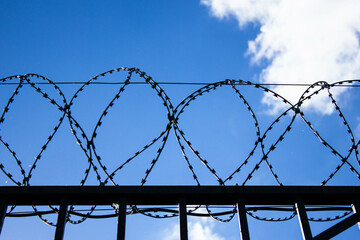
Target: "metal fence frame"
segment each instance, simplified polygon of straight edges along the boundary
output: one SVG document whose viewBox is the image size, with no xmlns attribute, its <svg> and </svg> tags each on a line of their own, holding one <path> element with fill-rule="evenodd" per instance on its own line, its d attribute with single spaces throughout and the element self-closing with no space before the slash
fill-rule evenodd
<svg viewBox="0 0 360 240">
<path fill-rule="evenodd" d="M 246 211 L 246 205 L 258 206 L 263 205 L 286 205 L 293 206 L 297 213 L 304 240 L 316 240 L 329 239 L 346 230 L 360 221 L 360 186 L 355 186 L 254 186 L 29 186 L 25 187 L 0 187 L 0 232 L 6 216 L 7 207 L 11 205 L 60 205 L 54 239 L 59 240 L 63 239 L 66 222 L 66 217 L 69 205 L 109 205 L 117 202 L 119 209 L 118 214 L 117 239 L 125 239 L 126 205 L 179 205 L 180 240 L 188 239 L 186 205 L 236 205 L 240 228 L 241 239 L 246 240 L 250 239 Z M 312 236 L 310 226 L 308 221 L 306 205 L 316 206 L 321 205 L 337 206 L 348 205 L 353 207 L 353 214 L 340 221 L 333 226 L 316 236 Z"/>
</svg>

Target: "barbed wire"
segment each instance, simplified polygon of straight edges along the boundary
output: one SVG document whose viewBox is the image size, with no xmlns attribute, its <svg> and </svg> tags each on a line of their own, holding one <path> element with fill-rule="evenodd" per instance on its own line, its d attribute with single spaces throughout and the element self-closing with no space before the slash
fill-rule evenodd
<svg viewBox="0 0 360 240">
<path fill-rule="evenodd" d="M 338 174 L 339 170 L 346 166 L 360 179 L 359 169 L 360 165 L 358 146 L 359 148 L 360 141 L 356 140 L 352 129 L 331 91 L 332 88 L 341 87 L 360 87 L 360 80 L 345 80 L 329 84 L 323 81 L 312 84 L 277 84 L 273 83 L 261 84 L 240 80 L 227 79 L 216 83 L 186 82 L 165 82 L 157 83 L 148 75 L 139 69 L 122 67 L 114 69 L 98 75 L 85 82 L 54 82 L 41 75 L 35 74 L 16 75 L 0 79 L 0 85 L 16 85 L 15 90 L 8 100 L 0 117 L 0 130 L 7 118 L 7 114 L 12 107 L 14 101 L 24 86 L 29 86 L 59 112 L 60 117 L 37 154 L 29 170 L 25 170 L 22 162 L 11 145 L 7 142 L 5 137 L 0 135 L 0 141 L 3 147 L 10 153 L 19 169 L 21 178 L 16 178 L 12 173 L 13 169 L 7 168 L 7 163 L 0 159 L 0 169 L 11 182 L 18 186 L 29 186 L 37 166 L 40 162 L 44 153 L 60 127 L 67 118 L 72 134 L 88 162 L 84 175 L 80 182 L 81 187 L 85 185 L 90 176 L 90 170 L 94 173 L 99 186 L 110 184 L 116 186 L 121 185 L 115 180 L 115 175 L 121 174 L 126 166 L 131 164 L 146 150 L 157 143 L 161 142 L 159 147 L 153 159 L 143 175 L 140 185 L 144 186 L 162 154 L 170 135 L 172 129 L 182 155 L 196 185 L 202 185 L 195 166 L 191 161 L 187 149 L 205 166 L 207 170 L 216 180 L 220 186 L 224 186 L 245 168 L 251 161 L 256 162 L 246 178 L 241 184 L 246 185 L 262 165 L 266 165 L 274 179 L 280 187 L 284 185 L 270 159 L 271 154 L 288 135 L 296 119 L 301 118 L 309 129 L 330 152 L 338 159 L 339 163 L 327 178 L 322 181 L 321 186 L 325 185 Z M 223 87 L 227 87 L 236 94 L 251 117 L 256 137 L 250 152 L 228 176 L 220 176 L 212 165 L 195 147 L 182 129 L 180 121 L 183 114 L 191 104 L 204 95 Z M 159 98 L 167 115 L 166 124 L 163 130 L 149 143 L 143 146 L 131 156 L 113 170 L 108 169 L 96 147 L 97 134 L 104 120 L 109 114 L 111 108 L 119 102 L 127 87 L 132 84 L 144 84 L 149 86 Z M 305 116 L 303 106 L 313 97 L 325 91 L 350 137 L 351 145 L 346 155 L 342 154 L 324 138 Z M 74 104 L 80 94 L 86 90 L 88 86 L 97 84 L 120 85 L 120 87 L 102 112 L 91 134 L 87 134 L 72 112 Z M 287 107 L 262 133 L 258 119 L 254 110 L 238 87 L 248 86 L 269 95 L 282 102 Z M 186 97 L 175 107 L 169 97 L 161 86 L 166 84 L 179 85 L 201 85 L 203 86 Z M 74 206 L 70 206 L 67 221 L 74 224 L 78 224 L 89 218 L 103 218 L 109 216 L 116 216 L 118 209 L 115 204 L 110 207 L 115 212 L 109 215 L 95 216 L 96 206 L 92 206 L 87 213 L 80 213 Z M 210 216 L 219 221 L 228 222 L 234 217 L 237 209 L 233 206 L 229 211 L 213 211 L 210 206 L 205 206 L 206 214 L 195 212 L 203 206 L 195 206 L 187 210 L 189 215 L 200 216 Z M 136 206 L 131 206 L 127 214 L 142 214 L 150 217 L 159 218 L 176 217 L 179 211 L 166 208 L 140 208 Z M 307 87 L 297 102 L 293 104 L 270 88 L 272 86 L 286 86 Z M 265 141 L 273 130 L 285 116 L 290 116 L 290 121 L 275 141 L 266 148 Z M 247 208 L 247 213 L 256 219 L 267 221 L 284 221 L 292 219 L 296 214 L 293 208 L 289 210 L 290 215 L 278 218 L 260 217 L 254 213 L 262 208 Z M 58 208 L 51 206 L 49 211 L 40 211 L 36 206 L 32 206 L 33 210 L 29 215 L 38 217 L 47 224 L 54 226 L 56 225 L 43 216 L 58 213 Z M 82 84 L 68 102 L 58 85 Z M 334 217 L 320 218 L 308 218 L 312 221 L 333 221 L 346 216 L 352 212 L 347 209 L 342 213 Z M 118 82 L 100 82 L 103 78 L 113 74 L 124 74 L 125 79 L 120 77 Z M 39 87 L 43 85 L 50 85 L 61 99 L 56 101 L 54 97 Z M 8 212 L 7 216 L 25 216 L 13 212 L 16 206 L 12 206 Z M 254 153 L 259 148 L 262 155 L 259 159 L 255 159 Z M 357 167 L 349 161 L 351 156 L 355 157 Z M 71 217 L 76 215 L 81 219 L 75 220 Z M 142 81 L 133 81 L 134 76 Z M 318 211 L 325 211 L 323 208 Z"/>
</svg>

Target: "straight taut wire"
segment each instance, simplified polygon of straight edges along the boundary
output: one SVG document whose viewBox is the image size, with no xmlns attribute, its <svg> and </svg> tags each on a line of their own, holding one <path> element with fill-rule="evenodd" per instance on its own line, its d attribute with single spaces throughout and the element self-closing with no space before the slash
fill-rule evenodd
<svg viewBox="0 0 360 240">
<path fill-rule="evenodd" d="M 308 87 L 312 85 L 313 84 L 301 83 L 258 83 L 259 86 L 279 86 L 300 87 Z M 210 84 L 210 82 L 157 82 L 158 84 L 167 85 L 205 85 L 203 86 Z M 77 81 L 68 82 L 65 81 L 61 82 L 53 82 L 54 84 L 61 85 L 81 85 L 86 83 L 87 82 Z M 91 82 L 88 84 L 93 85 L 121 85 L 125 83 L 126 82 Z M 334 85 L 334 87 L 360 87 L 360 84 L 343 84 L 341 85 Z M 19 84 L 19 82 L 0 82 L 0 85 L 15 85 Z M 52 83 L 44 82 L 34 82 L 35 85 L 48 85 Z M 138 84 L 143 85 L 148 83 L 144 82 L 131 82 L 127 84 L 132 84 L 136 85 Z M 243 83 L 234 83 L 234 85 L 247 85 L 249 84 Z M 25 82 L 24 81 L 23 85 L 29 85 L 29 83 Z"/>
</svg>

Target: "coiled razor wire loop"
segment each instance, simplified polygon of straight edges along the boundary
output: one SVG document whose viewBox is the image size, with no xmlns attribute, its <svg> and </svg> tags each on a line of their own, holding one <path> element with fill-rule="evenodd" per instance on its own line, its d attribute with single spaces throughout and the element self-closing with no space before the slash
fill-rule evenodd
<svg viewBox="0 0 360 240">
<path fill-rule="evenodd" d="M 33 89 L 44 98 L 48 100 L 53 106 L 57 107 L 61 114 L 59 119 L 52 132 L 46 140 L 40 151 L 35 158 L 28 173 L 23 169 L 22 163 L 16 155 L 15 151 L 11 150 L 10 145 L 0 137 L 1 141 L 12 155 L 20 168 L 22 177 L 23 175 L 22 183 L 14 179 L 11 174 L 5 171 L 3 163 L 0 167 L 10 180 L 14 182 L 17 186 L 29 186 L 32 175 L 35 168 L 37 164 L 41 158 L 43 153 L 53 138 L 63 121 L 65 114 L 66 99 L 59 87 L 50 80 L 40 75 L 31 73 L 21 76 L 12 76 L 1 80 L 2 83 L 8 80 L 16 79 L 20 80 L 14 92 L 9 99 L 0 119 L 0 125 L 5 121 L 5 114 L 8 113 L 11 105 L 15 100 L 15 96 L 18 95 L 25 82 Z M 55 99 L 51 97 L 39 87 L 38 88 L 32 80 L 31 82 L 31 78 L 34 78 L 42 80 L 53 86 L 53 87 L 58 93 L 62 99 L 62 103 L 58 103 Z M 43 215 L 38 214 L 39 218 L 49 225 L 54 225 L 42 216 Z M 15 206 L 10 208 L 10 212 L 14 210 Z M 36 206 L 33 206 L 34 211 L 37 212 Z"/>
<path fill-rule="evenodd" d="M 128 68 L 124 67 L 111 70 L 98 75 L 85 82 L 75 93 L 68 103 L 58 85 L 63 83 L 56 83 L 38 74 L 15 75 L 0 79 L 0 84 L 16 85 L 15 90 L 8 100 L 0 117 L 0 129 L 5 121 L 7 113 L 11 110 L 17 97 L 24 86 L 29 86 L 60 111 L 60 118 L 40 150 L 31 166 L 29 171 L 25 171 L 21 160 L 5 138 L 0 135 L 0 143 L 10 154 L 19 168 L 22 179 L 17 179 L 12 173 L 13 169 L 8 169 L 6 163 L 0 161 L 0 169 L 11 182 L 18 186 L 30 186 L 30 182 L 35 170 L 48 146 L 66 117 L 68 120 L 71 131 L 88 162 L 84 175 L 80 182 L 81 186 L 85 185 L 91 170 L 95 173 L 96 179 L 99 185 L 105 185 L 109 183 L 115 186 L 119 185 L 115 179 L 115 175 L 123 172 L 126 166 L 130 164 L 145 151 L 156 143 L 161 140 L 160 146 L 146 171 L 140 183 L 141 186 L 145 185 L 149 177 L 160 157 L 166 145 L 171 129 L 173 131 L 183 157 L 196 185 L 200 186 L 201 182 L 186 150 L 187 147 L 192 153 L 206 168 L 222 187 L 228 182 L 233 179 L 235 175 L 242 173 L 245 166 L 251 161 L 255 161 L 254 153 L 259 147 L 262 155 L 241 185 L 246 185 L 263 163 L 267 166 L 274 179 L 279 186 L 283 184 L 270 161 L 270 155 L 285 138 L 292 129 L 292 125 L 298 116 L 302 119 L 310 130 L 319 140 L 335 157 L 339 159 L 339 163 L 329 176 L 320 183 L 324 186 L 346 165 L 360 179 L 359 170 L 355 169 L 360 167 L 359 150 L 360 140 L 356 141 L 352 130 L 331 91 L 333 87 L 350 86 L 360 83 L 360 80 L 346 80 L 330 84 L 323 81 L 317 82 L 309 86 L 299 99 L 297 103 L 293 104 L 283 97 L 263 84 L 258 84 L 247 81 L 227 79 L 223 81 L 207 84 L 192 93 L 174 107 L 168 96 L 160 85 L 144 72 L 136 68 Z M 220 176 L 207 160 L 202 156 L 196 148 L 185 135 L 184 131 L 180 127 L 181 116 L 188 106 L 204 95 L 217 90 L 222 87 L 228 87 L 233 90 L 245 109 L 249 112 L 255 128 L 256 139 L 249 153 L 244 159 L 240 159 L 239 163 L 229 176 Z M 160 99 L 167 114 L 167 123 L 163 130 L 150 142 L 142 147 L 126 160 L 113 170 L 108 169 L 96 147 L 96 138 L 104 120 L 109 114 L 112 107 L 119 102 L 128 85 L 146 83 Z M 326 91 L 329 98 L 349 134 L 351 143 L 347 154 L 342 154 L 325 140 L 305 116 L 301 108 L 306 102 L 323 91 Z M 121 81 L 114 83 L 120 85 L 118 90 L 103 111 L 90 135 L 87 134 L 72 112 L 72 107 L 76 102 L 77 97 L 91 84 L 99 83 L 107 75 L 123 73 L 127 76 Z M 253 109 L 243 93 L 238 89 L 242 86 L 249 86 L 259 90 L 283 102 L 288 107 L 269 126 L 262 134 L 260 130 L 260 124 Z M 81 213 L 72 206 L 68 210 L 67 222 L 78 224 L 89 218 L 101 218 L 117 216 L 118 212 L 117 204 L 112 204 L 111 209 L 114 213 L 106 215 L 93 215 L 97 210 L 95 205 L 89 208 L 86 213 Z M 228 211 L 213 211 L 210 206 L 205 206 L 207 213 L 199 213 L 195 212 L 203 206 L 195 206 L 188 210 L 188 215 L 201 216 L 209 216 L 219 221 L 228 222 L 235 216 L 236 210 L 235 205 Z M 165 218 L 178 216 L 178 211 L 165 208 L 140 208 L 136 206 L 131 206 L 127 214 L 141 214 L 155 218 Z M 293 209 L 287 209 L 290 215 L 280 218 L 260 217 L 254 213 L 265 208 L 259 207 L 246 207 L 248 215 L 256 219 L 266 221 L 285 221 L 293 218 L 297 214 Z M 291 116 L 290 121 L 278 138 L 273 143 L 266 146 L 265 141 L 271 132 L 285 116 Z M 26 214 L 40 217 L 41 220 L 50 225 L 56 225 L 44 217 L 44 215 L 58 213 L 58 209 L 51 206 L 49 211 L 40 211 L 33 205 L 33 212 Z M 344 209 L 342 213 L 333 217 L 321 218 L 310 217 L 309 220 L 319 222 L 337 220 L 350 214 L 352 210 Z M 38 86 L 42 84 L 49 84 L 55 89 L 60 97 L 61 102 L 55 100 L 54 96 L 50 96 Z M 12 206 L 8 212 L 7 216 L 22 216 L 14 213 L 16 206 Z M 355 155 L 357 167 L 348 161 L 351 155 Z M 144 82 L 136 82 L 131 79 L 136 76 Z M 326 210 L 339 210 L 339 208 L 333 207 Z M 275 211 L 283 211 L 278 208 L 271 208 Z M 75 221 L 72 216 L 81 217 Z M 326 211 L 323 207 L 317 211 Z M 34 82 L 34 78 L 42 82 Z"/>
</svg>

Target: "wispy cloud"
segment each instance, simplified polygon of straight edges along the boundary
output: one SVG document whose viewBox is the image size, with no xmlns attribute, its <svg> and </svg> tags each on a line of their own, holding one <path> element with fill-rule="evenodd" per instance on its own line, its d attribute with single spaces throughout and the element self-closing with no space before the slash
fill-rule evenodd
<svg viewBox="0 0 360 240">
<path fill-rule="evenodd" d="M 213 222 L 208 218 L 200 218 L 198 219 L 189 221 L 188 224 L 188 235 L 189 239 L 196 240 L 226 240 L 217 233 L 215 231 Z M 163 236 L 164 234 L 163 240 L 175 240 L 179 239 L 179 225 L 177 224 L 171 227 L 171 228 L 164 231 Z"/>
<path fill-rule="evenodd" d="M 260 31 L 256 38 L 248 42 L 248 52 L 254 64 L 266 64 L 260 75 L 260 81 L 264 83 L 312 83 L 319 81 L 333 82 L 345 79 L 360 78 L 360 49 L 359 45 L 360 19 L 360 1 L 354 0 L 337 1 L 333 0 L 307 0 L 297 1 L 275 0 L 251 1 L 233 0 L 201 0 L 201 3 L 209 7 L 213 15 L 219 18 L 235 17 L 241 29 L 249 23 L 260 24 Z M 330 114 L 334 110 L 330 102 L 326 100 L 328 96 L 324 95 L 306 106 L 323 114 Z M 275 87 L 274 90 L 295 104 L 305 89 L 282 87 Z M 268 96 L 264 96 L 263 102 L 268 105 L 273 113 L 279 112 L 284 106 L 279 102 Z M 335 90 L 334 97 L 339 96 L 345 89 Z"/>
</svg>

